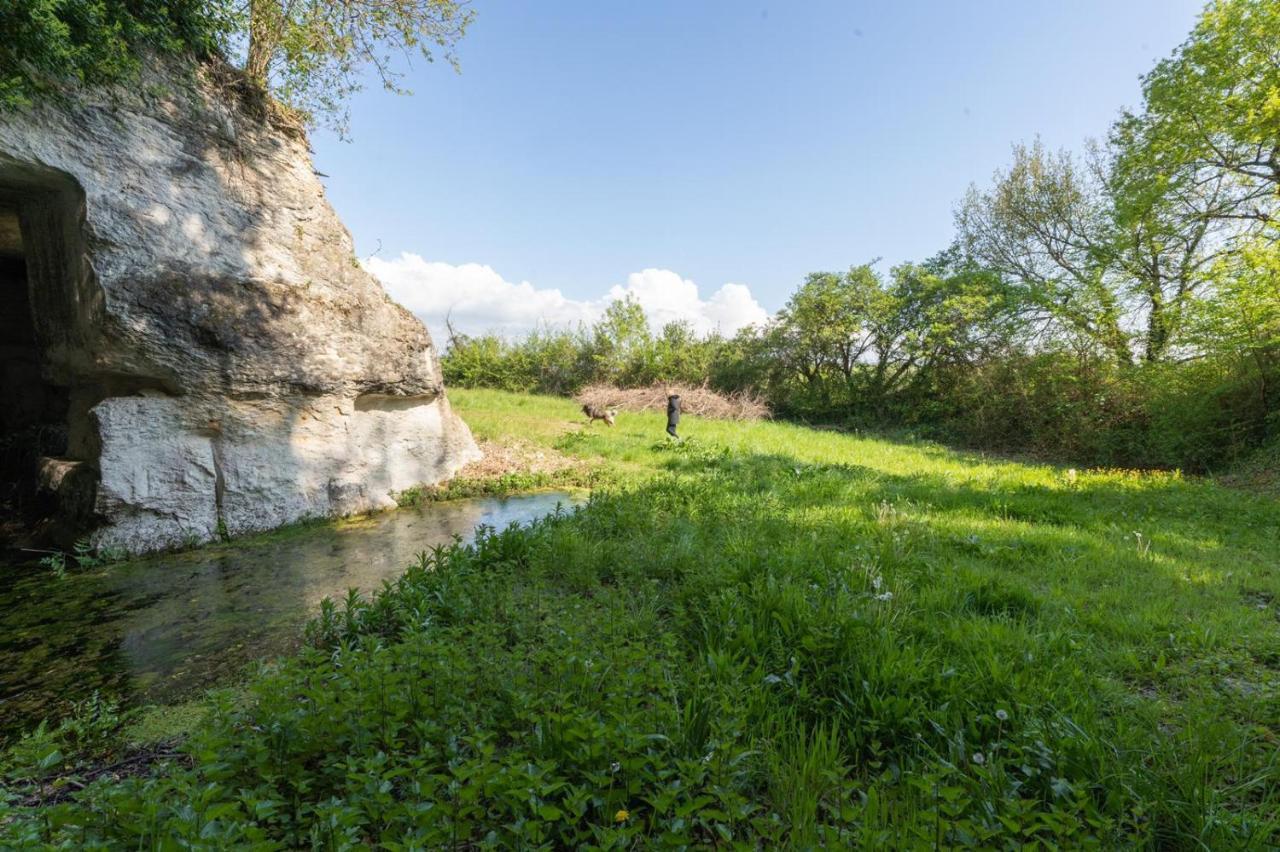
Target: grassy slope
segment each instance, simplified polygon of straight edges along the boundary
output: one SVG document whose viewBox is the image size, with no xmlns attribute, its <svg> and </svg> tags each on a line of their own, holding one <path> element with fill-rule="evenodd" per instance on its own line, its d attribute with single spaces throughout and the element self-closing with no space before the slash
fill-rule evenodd
<svg viewBox="0 0 1280 852">
<path fill-rule="evenodd" d="M 117 814 L 141 801 L 177 803 L 201 789 L 221 811 L 217 837 L 364 842 L 414 833 L 427 846 L 467 839 L 501 844 L 716 843 L 1015 846 L 1024 841 L 1179 848 L 1262 848 L 1280 841 L 1276 754 L 1280 729 L 1280 503 L 1201 482 L 1120 472 L 1079 474 L 770 423 L 682 422 L 685 444 L 665 442 L 660 415 L 620 415 L 617 428 L 585 428 L 569 401 L 477 391 L 452 391 L 453 402 L 481 438 L 517 437 L 602 464 L 607 483 L 584 512 L 438 555 L 372 604 L 327 614 L 316 626 L 317 651 L 283 664 L 249 689 L 250 701 L 223 705 L 195 744 L 197 768 L 141 791 L 135 784 L 87 794 L 99 810 L 70 810 L 67 823 L 107 838 L 190 830 L 200 816 L 160 806 L 151 828 L 129 828 Z M 37 823 L 18 819 L 10 830 L 38 833 Z"/>
</svg>

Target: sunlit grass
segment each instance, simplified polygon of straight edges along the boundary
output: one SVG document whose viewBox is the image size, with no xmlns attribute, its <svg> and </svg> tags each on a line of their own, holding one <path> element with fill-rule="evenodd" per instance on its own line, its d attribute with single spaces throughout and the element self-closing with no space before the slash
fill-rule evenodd
<svg viewBox="0 0 1280 852">
<path fill-rule="evenodd" d="M 404 843 L 418 847 L 729 846 L 748 848 L 1270 848 L 1280 841 L 1280 620 L 1280 503 L 1194 479 L 1127 471 L 1073 471 L 771 422 L 681 421 L 682 443 L 667 441 L 662 416 L 622 413 L 615 428 L 587 425 L 571 401 L 456 389 L 449 396 L 478 436 L 495 441 L 519 439 L 578 457 L 603 474 L 588 506 L 530 527 L 481 535 L 475 547 L 436 551 L 375 599 L 329 606 L 309 630 L 313 651 L 283 662 L 218 707 L 191 743 L 196 765 L 164 780 L 92 787 L 51 823 L 19 809 L 5 832 L 122 843 L 198 832 L 231 845 L 270 839 L 288 847 Z"/>
<path fill-rule="evenodd" d="M 666 451 L 661 415 L 622 414 L 615 430 L 579 428 L 571 403 L 480 391 L 454 391 L 455 403 L 467 418 L 540 406 L 548 420 L 566 420 L 544 435 L 572 453 L 629 462 L 639 477 L 667 474 L 727 481 L 725 490 L 751 493 L 764 515 L 816 556 L 830 552 L 877 565 L 888 584 L 902 591 L 893 604 L 918 619 L 946 624 L 950 651 L 977 660 L 1003 646 L 1006 652 L 1066 656 L 1114 706 L 1097 708 L 1105 716 L 1118 711 L 1185 738 L 1205 725 L 1214 730 L 1226 723 L 1242 741 L 1254 741 L 1256 771 L 1271 768 L 1280 719 L 1280 506 L 1277 501 L 1166 472 L 1068 469 L 953 452 L 935 445 L 896 443 L 772 422 L 741 423 L 684 418 L 681 431 L 698 451 L 684 455 Z M 1053 668 L 1027 675 L 1052 694 L 1056 689 Z M 756 533 L 732 549 L 759 547 L 772 530 L 757 525 Z M 492 437 L 501 439 L 506 421 L 494 417 Z M 761 459 L 773 465 L 757 484 Z"/>
</svg>

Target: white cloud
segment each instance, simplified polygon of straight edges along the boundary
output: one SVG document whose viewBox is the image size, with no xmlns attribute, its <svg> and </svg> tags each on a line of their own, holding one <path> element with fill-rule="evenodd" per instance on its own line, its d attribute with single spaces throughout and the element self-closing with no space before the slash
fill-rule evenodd
<svg viewBox="0 0 1280 852">
<path fill-rule="evenodd" d="M 652 326 L 656 329 L 671 321 L 689 321 L 698 333 L 703 334 L 718 330 L 725 334 L 732 334 L 748 324 L 764 322 L 769 316 L 745 285 L 730 283 L 724 285 L 711 296 L 710 300 L 703 301 L 695 283 L 669 270 L 650 268 L 628 276 L 626 287 L 616 285 L 609 290 L 609 299 L 635 298 L 644 309 Z"/>
<path fill-rule="evenodd" d="M 403 253 L 389 261 L 374 257 L 366 260 L 364 266 L 382 282 L 391 296 L 426 322 L 435 334 L 443 332 L 446 315 L 460 333 L 496 332 L 513 338 L 541 325 L 572 327 L 580 322 L 591 323 L 600 317 L 611 300 L 633 296 L 641 305 L 655 330 L 670 321 L 687 320 L 699 334 L 720 331 L 729 336 L 750 323 L 763 323 L 769 316 L 744 284 L 726 283 L 704 301 L 695 283 L 666 269 L 648 269 L 628 275 L 625 285 L 615 285 L 599 300 L 568 299 L 559 289 L 540 289 L 527 282 L 509 283 L 491 267 L 475 263 L 458 265 L 427 261 L 415 254 Z"/>
</svg>

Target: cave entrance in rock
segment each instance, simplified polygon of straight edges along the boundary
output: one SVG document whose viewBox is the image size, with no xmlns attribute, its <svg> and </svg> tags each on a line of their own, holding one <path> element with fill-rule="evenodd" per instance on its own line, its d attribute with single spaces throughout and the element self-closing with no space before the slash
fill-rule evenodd
<svg viewBox="0 0 1280 852">
<path fill-rule="evenodd" d="M 67 472 L 77 466 L 69 457 L 71 383 L 66 368 L 55 369 L 50 349 L 57 343 L 66 351 L 66 335 L 60 332 L 73 324 L 76 283 L 69 273 L 81 267 L 78 230 L 75 224 L 75 187 L 56 177 L 50 183 L 40 175 L 23 174 L 14 180 L 0 168 L 0 546 L 24 545 L 53 538 L 64 539 L 65 495 L 58 492 Z"/>
</svg>

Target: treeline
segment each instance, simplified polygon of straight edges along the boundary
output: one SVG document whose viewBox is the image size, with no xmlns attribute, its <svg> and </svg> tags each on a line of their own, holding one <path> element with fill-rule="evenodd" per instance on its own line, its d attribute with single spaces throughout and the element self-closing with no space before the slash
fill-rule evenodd
<svg viewBox="0 0 1280 852">
<path fill-rule="evenodd" d="M 467 336 L 451 331 L 443 363 L 446 382 L 459 387 L 481 387 L 571 396 L 590 384 L 607 384 L 625 388 L 644 387 L 661 383 L 692 385 L 710 384 L 721 389 L 737 389 L 751 386 L 732 373 L 745 360 L 736 348 L 753 344 L 753 329 L 730 341 L 717 334 L 698 336 L 687 322 L 668 323 L 655 333 L 638 303 L 630 299 L 613 301 L 597 324 L 572 330 L 543 327 L 516 341 L 495 335 Z"/>
<path fill-rule="evenodd" d="M 955 244 L 932 259 L 881 272 L 869 265 L 810 275 L 771 322 L 731 337 L 698 337 L 684 324 L 651 331 L 638 304 L 618 301 L 597 325 L 572 331 L 541 330 L 522 340 L 454 337 L 445 360 L 446 378 L 454 384 L 566 394 L 594 381 L 634 386 L 665 382 L 706 383 L 722 391 L 750 390 L 764 397 L 779 415 L 860 426 L 905 428 L 939 439 L 998 450 L 1029 451 L 1092 464 L 1220 470 L 1280 432 L 1280 90 L 1280 67 L 1274 60 L 1280 13 L 1277 0 L 1228 0 L 1209 7 L 1186 42 L 1145 77 L 1143 109 L 1122 115 L 1104 141 L 1089 144 L 1083 156 L 1046 151 L 1040 144 L 1015 147 L 1011 163 L 985 188 L 974 187 L 957 209 Z"/>
</svg>

